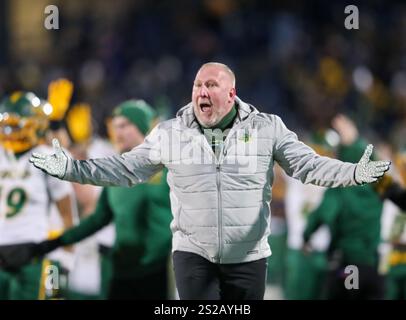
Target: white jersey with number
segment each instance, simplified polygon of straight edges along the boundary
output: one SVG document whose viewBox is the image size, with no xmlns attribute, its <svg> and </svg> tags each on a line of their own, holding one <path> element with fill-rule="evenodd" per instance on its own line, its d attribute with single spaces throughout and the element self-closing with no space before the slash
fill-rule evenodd
<svg viewBox="0 0 406 320">
<path fill-rule="evenodd" d="M 49 212 L 51 203 L 60 200 L 73 192 L 71 184 L 48 175 L 34 167 L 29 161 L 32 152 L 36 152 L 46 154 L 52 154 L 53 150 L 48 146 L 42 145 L 34 148 L 18 158 L 9 152 L 0 147 L 0 245 L 9 244 L 16 244 L 26 242 L 36 242 L 41 241 L 47 238 L 49 230 Z"/>
<path fill-rule="evenodd" d="M 303 233 L 306 226 L 307 219 L 309 214 L 318 207 L 322 200 L 326 188 L 308 184 L 304 184 L 297 180 L 289 177 L 286 178 L 286 188 L 285 205 L 288 230 L 288 247 L 292 249 L 301 249 L 303 244 Z M 313 234 L 310 240 L 310 244 L 313 249 L 319 251 L 325 251 L 329 245 L 331 236 L 327 226 L 322 226 Z"/>
</svg>

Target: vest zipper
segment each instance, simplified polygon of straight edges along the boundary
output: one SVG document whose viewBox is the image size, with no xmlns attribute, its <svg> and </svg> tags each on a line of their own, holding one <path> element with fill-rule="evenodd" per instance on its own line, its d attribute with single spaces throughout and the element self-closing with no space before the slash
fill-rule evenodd
<svg viewBox="0 0 406 320">
<path fill-rule="evenodd" d="M 221 186 L 221 182 L 220 173 L 221 175 L 220 163 L 218 162 L 216 166 L 217 174 L 217 178 L 218 198 L 218 248 L 218 259 L 220 264 L 222 259 L 223 241 L 223 236 L 222 215 L 222 197 Z"/>
</svg>

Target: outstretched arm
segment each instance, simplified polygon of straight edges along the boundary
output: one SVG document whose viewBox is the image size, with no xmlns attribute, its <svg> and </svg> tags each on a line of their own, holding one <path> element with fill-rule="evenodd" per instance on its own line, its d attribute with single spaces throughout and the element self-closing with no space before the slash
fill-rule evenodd
<svg viewBox="0 0 406 320">
<path fill-rule="evenodd" d="M 129 152 L 119 155 L 101 159 L 75 160 L 69 157 L 61 148 L 57 140 L 53 140 L 53 144 L 55 153 L 52 155 L 46 155 L 34 153 L 30 159 L 34 166 L 46 172 L 46 173 L 64 180 L 85 184 L 90 184 L 104 186 L 130 186 L 147 181 L 153 175 L 163 167 L 160 160 L 160 145 L 159 128 L 155 128 L 142 144 L 136 147 Z"/>
<path fill-rule="evenodd" d="M 364 154 L 358 163 L 354 164 L 318 155 L 315 151 L 303 143 L 299 141 L 295 133 L 287 129 L 280 117 L 274 116 L 275 126 L 275 130 L 274 157 L 288 175 L 300 180 L 304 183 L 309 183 L 326 187 L 344 187 L 374 182 L 386 172 L 389 168 L 390 162 L 386 161 L 372 161 L 369 159 L 373 148 L 371 144 L 367 147 Z"/>
</svg>

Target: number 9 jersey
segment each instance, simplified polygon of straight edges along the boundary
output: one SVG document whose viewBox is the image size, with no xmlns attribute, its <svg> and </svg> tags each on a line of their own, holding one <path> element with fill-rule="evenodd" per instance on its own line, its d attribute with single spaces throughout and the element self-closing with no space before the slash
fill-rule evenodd
<svg viewBox="0 0 406 320">
<path fill-rule="evenodd" d="M 17 157 L 11 152 L 7 151 L 0 146 L 0 245 L 15 244 L 26 242 L 38 242 L 47 238 L 49 230 L 49 218 L 51 203 L 59 200 L 74 192 L 70 183 L 52 177 L 33 167 L 28 161 L 32 152 L 51 153 L 52 149 L 45 145 L 40 145 Z"/>
</svg>

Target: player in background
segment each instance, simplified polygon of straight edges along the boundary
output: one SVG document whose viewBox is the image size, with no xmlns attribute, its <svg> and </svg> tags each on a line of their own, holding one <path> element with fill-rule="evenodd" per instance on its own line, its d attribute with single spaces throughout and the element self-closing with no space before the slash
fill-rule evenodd
<svg viewBox="0 0 406 320">
<path fill-rule="evenodd" d="M 171 246 L 171 232 L 169 226 L 172 219 L 169 196 L 169 188 L 166 182 L 167 171 L 163 170 L 151 177 L 148 182 L 130 188 L 124 187 L 109 187 L 103 188 L 94 213 L 82 221 L 80 225 L 68 230 L 60 237 L 52 241 L 46 241 L 38 245 L 37 251 L 47 252 L 59 246 L 76 243 L 93 234 L 112 221 L 114 221 L 116 232 L 116 239 L 112 254 L 113 271 L 109 293 L 109 299 L 168 299 L 168 274 L 167 267 Z M 145 136 L 152 127 L 155 116 L 153 109 L 142 100 L 130 100 L 122 103 L 113 111 L 113 121 L 114 139 L 122 153 L 130 150 L 143 142 Z"/>
<path fill-rule="evenodd" d="M 311 235 L 322 225 L 327 225 L 332 235 L 332 239 L 330 247 L 330 258 L 333 268 L 329 273 L 327 299 L 379 299 L 383 298 L 384 287 L 383 276 L 378 272 L 379 260 L 380 231 L 380 223 L 384 199 L 389 198 L 397 204 L 402 205 L 402 198 L 405 191 L 389 177 L 375 184 L 345 188 L 330 189 L 325 192 L 322 202 L 310 216 L 304 232 L 304 240 L 307 247 Z M 366 144 L 359 136 L 357 129 L 351 120 L 340 114 L 333 121 L 333 126 L 339 133 L 342 138 L 337 153 L 338 158 L 344 161 L 354 162 L 361 152 Z M 343 285 L 347 276 L 346 267 L 351 265 L 357 266 L 360 275 L 359 282 L 359 290 L 349 290 Z"/>
<path fill-rule="evenodd" d="M 44 103 L 34 94 L 29 92 L 15 92 L 6 98 L 0 105 L 0 250 L 0 299 L 44 299 L 54 297 L 59 289 L 59 271 L 55 264 L 47 258 L 35 259 L 23 266 L 20 262 L 21 253 L 35 242 L 42 241 L 48 238 L 50 230 L 49 224 L 50 208 L 51 204 L 55 204 L 59 211 L 64 228 L 69 228 L 73 226 L 74 197 L 72 185 L 49 176 L 40 171 L 31 170 L 28 160 L 32 151 L 47 151 L 51 149 L 43 143 L 48 126 L 48 116 L 52 111 L 52 104 Z"/>
</svg>

